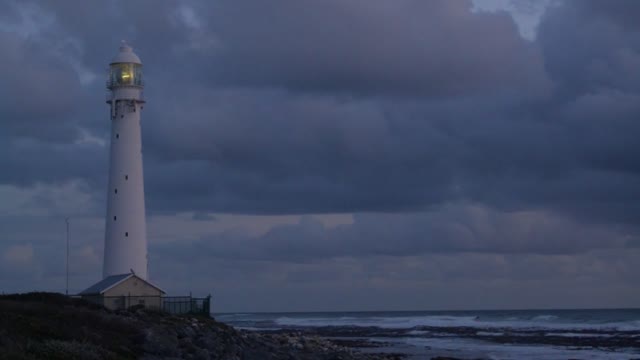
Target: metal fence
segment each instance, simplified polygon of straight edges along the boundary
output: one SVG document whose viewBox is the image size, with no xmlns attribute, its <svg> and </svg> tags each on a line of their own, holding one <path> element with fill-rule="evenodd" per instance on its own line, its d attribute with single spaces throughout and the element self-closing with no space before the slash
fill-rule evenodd
<svg viewBox="0 0 640 360">
<path fill-rule="evenodd" d="M 93 295 L 91 296 L 80 296 L 84 299 L 90 302 L 104 306 L 112 310 L 118 310 L 127 309 L 136 306 L 142 306 L 146 308 L 165 311 L 171 314 L 203 314 L 210 315 L 211 296 L 200 298 L 195 298 L 191 296 L 107 296 Z"/>
<path fill-rule="evenodd" d="M 203 298 L 194 298 L 190 296 L 186 297 L 162 297 L 162 309 L 167 312 L 173 314 L 184 314 L 188 313 L 201 314 L 210 314 L 210 296 Z"/>
</svg>

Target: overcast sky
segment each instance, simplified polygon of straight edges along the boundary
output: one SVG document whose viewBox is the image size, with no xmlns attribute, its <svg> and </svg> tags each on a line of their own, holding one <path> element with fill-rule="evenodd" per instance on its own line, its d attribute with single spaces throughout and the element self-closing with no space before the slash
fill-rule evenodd
<svg viewBox="0 0 640 360">
<path fill-rule="evenodd" d="M 106 68 L 123 38 L 130 42 L 145 64 L 147 104 L 142 115 L 144 162 L 151 279 L 172 294 L 214 295 L 214 311 L 261 311 L 612 307 L 632 307 L 640 303 L 640 23 L 640 1 L 429 0 L 135 1 L 56 1 L 0 0 L 0 291 L 65 290 L 65 217 L 71 217 L 71 292 L 79 292 L 101 278 L 108 163 L 109 108 L 104 102 Z"/>
</svg>

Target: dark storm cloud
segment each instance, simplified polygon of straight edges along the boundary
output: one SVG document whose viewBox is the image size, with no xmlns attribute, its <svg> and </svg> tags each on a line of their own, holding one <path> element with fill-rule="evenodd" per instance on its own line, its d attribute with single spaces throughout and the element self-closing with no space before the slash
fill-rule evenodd
<svg viewBox="0 0 640 360">
<path fill-rule="evenodd" d="M 637 2 L 631 1 L 613 1 L 609 2 L 589 1 L 576 1 L 550 10 L 544 17 L 539 29 L 538 42 L 542 48 L 546 68 L 557 84 L 561 86 L 561 95 L 574 96 L 604 89 L 615 89 L 627 92 L 638 92 L 640 88 L 640 76 L 636 70 L 640 63 L 640 40 L 636 29 L 628 27 L 625 20 L 628 16 L 635 17 L 640 13 Z"/>
<path fill-rule="evenodd" d="M 444 157 L 445 149 L 437 149 L 437 145 L 448 146 L 440 133 L 428 131 L 429 123 L 415 128 L 422 135 L 406 133 L 407 129 L 399 129 L 397 135 L 384 112 L 384 105 L 369 101 L 340 102 L 330 97 L 322 98 L 293 97 L 285 92 L 262 91 L 215 92 L 197 101 L 189 101 L 184 117 L 191 125 L 173 129 L 173 117 L 163 118 L 151 132 L 160 133 L 146 143 L 159 151 L 153 151 L 154 161 L 189 157 L 191 161 L 173 161 L 169 172 L 153 166 L 161 172 L 150 171 L 162 187 L 155 190 L 152 183 L 149 190 L 165 193 L 164 197 L 157 200 L 171 203 L 154 203 L 163 208 L 185 201 L 203 211 L 212 197 L 224 209 L 240 212 L 305 212 L 310 210 L 305 203 L 312 204 L 317 211 L 384 210 L 389 206 L 409 209 L 444 200 L 448 193 L 448 174 Z M 185 187 L 174 188 L 172 184 L 180 178 L 189 182 Z M 441 191 L 421 191 L 426 185 Z M 208 117 L 194 115 L 211 109 Z M 421 163 L 431 163 L 430 169 L 422 169 Z M 210 127 L 224 129 L 220 132 L 209 132 Z M 407 141 L 406 136 L 416 137 L 417 142 Z M 168 139 L 164 144 L 157 143 L 157 139 Z"/>
<path fill-rule="evenodd" d="M 638 1 L 564 1 L 549 8 L 534 40 L 523 40 L 508 13 L 471 12 L 470 1 L 244 1 L 0 1 L 0 237 L 0 289 L 6 291 L 45 289 L 61 291 L 64 283 L 64 217 L 72 216 L 72 293 L 99 278 L 103 234 L 109 122 L 104 97 L 104 71 L 122 39 L 129 40 L 144 62 L 147 101 L 142 121 L 152 280 L 157 278 L 171 293 L 216 291 L 216 306 L 229 310 L 280 310 L 453 307 L 628 306 L 639 300 L 637 268 L 640 205 L 639 166 L 640 43 Z M 311 217 L 255 235 L 246 223 L 233 229 L 234 216 L 216 212 L 271 214 L 356 212 L 353 224 L 328 226 Z M 162 221 L 179 224 L 167 232 L 157 228 Z"/>
<path fill-rule="evenodd" d="M 208 70 L 213 76 L 212 81 L 249 86 L 285 87 L 295 91 L 346 92 L 358 94 L 382 94 L 450 96 L 525 90 L 533 93 L 544 89 L 546 79 L 536 47 L 520 38 L 515 23 L 507 13 L 472 15 L 470 1 L 402 1 L 393 3 L 364 1 L 345 2 L 333 0 L 324 2 L 304 1 L 285 1 L 275 4 L 259 2 L 219 2 L 212 6 L 208 15 L 208 24 L 217 41 L 210 51 L 215 59 Z"/>
<path fill-rule="evenodd" d="M 113 1 L 96 4 L 66 2 L 12 2 L 13 9 L 30 6 L 55 19 L 30 54 L 30 68 L 48 73 L 29 80 L 29 111 L 2 123 L 6 174 L 2 181 L 9 184 L 50 183 L 82 178 L 102 197 L 106 167 L 106 148 L 81 141 L 83 131 L 99 139 L 107 139 L 108 123 L 101 91 L 103 70 L 120 38 L 130 39 L 145 62 L 148 101 L 143 122 L 146 181 L 150 213 L 183 211 L 257 213 L 357 212 L 364 211 L 397 212 L 430 210 L 450 201 L 474 201 L 504 210 L 548 210 L 597 222 L 633 222 L 638 213 L 637 161 L 638 145 L 632 135 L 638 132 L 637 84 L 638 36 L 620 15 L 623 2 L 567 2 L 552 8 L 543 20 L 536 41 L 523 40 L 507 13 L 473 13 L 469 1 L 336 2 L 283 2 L 267 5 L 260 2 L 135 2 Z M 67 132 L 31 124 L 49 124 L 49 115 L 74 128 Z M 18 97 L 2 102 L 3 118 L 16 111 Z M 70 93 L 50 89 L 64 78 L 72 79 Z M 63 148 L 47 144 L 43 137 L 56 135 L 69 145 Z M 2 41 L 10 45 L 22 37 L 15 33 L 3 31 Z M 81 67 L 98 78 L 80 83 Z M 16 58 L 3 53 L 2 62 L 18 66 Z M 29 40 L 14 44 L 17 50 L 29 49 Z M 21 137 L 35 138 L 27 147 Z"/>
<path fill-rule="evenodd" d="M 50 291 L 65 292 L 65 216 L 58 214 L 48 214 L 46 215 L 28 215 L 0 216 L 0 233 L 2 237 L 0 244 L 0 288 L 2 292 L 15 291 L 32 291 L 36 289 Z M 84 214 L 79 214 L 71 219 L 71 243 L 69 257 L 70 293 L 82 292 L 86 285 L 95 281 L 94 275 L 101 269 L 102 249 L 96 250 L 96 239 L 103 237 L 102 219 L 83 218 Z"/>
<path fill-rule="evenodd" d="M 152 258 L 168 260 L 155 273 L 164 278 L 171 278 L 177 289 L 184 291 L 195 290 L 205 294 L 213 289 L 216 306 L 233 311 L 247 311 L 251 309 L 266 311 L 306 311 L 313 309 L 320 311 L 350 310 L 361 311 L 385 309 L 405 310 L 410 309 L 430 309 L 511 308 L 521 306 L 534 308 L 573 307 L 591 308 L 608 304 L 615 306 L 632 305 L 637 296 L 638 277 L 635 270 L 638 251 L 615 252 L 600 251 L 579 255 L 483 254 L 468 253 L 415 255 L 407 257 L 385 257 L 326 259 L 309 263 L 285 263 L 273 261 L 247 261 L 197 256 L 184 260 L 177 256 Z"/>
<path fill-rule="evenodd" d="M 30 186 L 39 183 L 61 183 L 80 178 L 90 185 L 97 198 L 102 198 L 105 182 L 107 148 L 103 146 L 109 127 L 106 111 L 96 112 L 96 108 L 105 110 L 104 97 L 105 92 L 103 79 L 107 63 L 114 54 L 113 50 L 119 42 L 109 28 L 117 26 L 127 29 L 126 34 L 115 34 L 116 37 L 131 38 L 133 30 L 125 24 L 130 20 L 124 13 L 135 14 L 138 26 L 144 26 L 143 34 L 153 33 L 164 36 L 157 44 L 168 39 L 173 28 L 158 20 L 171 17 L 164 9 L 155 17 L 143 14 L 144 4 L 132 5 L 104 2 L 92 4 L 82 2 L 64 1 L 54 3 L 27 1 L 3 1 L 3 15 L 0 30 L 0 43 L 4 49 L 0 56 L 0 75 L 3 80 L 0 84 L 0 162 L 5 170 L 0 173 L 0 183 Z M 159 32 L 152 24 L 160 24 L 166 33 Z M 112 46 L 95 46 L 109 42 Z M 159 45 L 151 48 L 163 51 Z"/>
<path fill-rule="evenodd" d="M 40 142 L 35 140 L 18 138 L 4 139 L 0 137 L 0 161 L 3 165 L 4 171 L 0 172 L 0 182 L 7 184 L 14 184 L 22 186 L 32 186 L 39 183 L 54 184 L 61 184 L 73 179 L 81 179 L 91 186 L 87 191 L 102 199 L 102 190 L 106 184 L 104 177 L 105 169 L 108 166 L 106 148 L 92 144 L 74 144 L 54 145 Z"/>
<path fill-rule="evenodd" d="M 2 136 L 29 137 L 45 141 L 58 141 L 67 142 L 75 137 L 77 130 L 77 124 L 70 122 L 68 116 L 74 113 L 73 109 L 80 96 L 80 84 L 77 76 L 71 67 L 52 54 L 40 43 L 23 38 L 16 34 L 0 32 L 0 40 L 3 50 L 0 60 L 0 109 L 2 109 L 2 126 L 6 132 Z"/>
<path fill-rule="evenodd" d="M 474 135 L 474 128 L 466 133 L 485 150 L 473 154 L 471 163 L 492 165 L 491 171 L 480 177 L 467 173 L 469 194 L 482 202 L 517 208 L 532 207 L 553 208 L 567 213 L 586 217 L 591 221 L 620 221 L 634 223 L 640 209 L 635 205 L 640 195 L 638 191 L 638 169 L 636 158 L 640 148 L 632 135 L 640 130 L 637 120 L 640 115 L 638 103 L 640 78 L 633 69 L 640 65 L 640 37 L 618 15 L 622 9 L 637 15 L 637 4 L 630 2 L 565 2 L 562 6 L 550 8 L 540 25 L 537 41 L 542 49 L 546 69 L 557 87 L 548 101 L 533 107 L 522 107 L 530 121 L 501 121 L 498 137 L 485 132 Z M 474 167 L 470 165 L 462 168 L 465 172 Z M 488 131 L 496 131 L 495 126 L 489 126 Z M 489 161 L 481 161 L 481 157 L 493 159 Z"/>
<path fill-rule="evenodd" d="M 195 212 L 192 217 L 193 220 L 200 221 L 215 221 L 217 220 L 216 217 L 210 214 L 205 213 L 201 212 Z"/>
<path fill-rule="evenodd" d="M 588 13 L 591 19 L 605 18 L 614 22 L 626 28 L 638 28 L 639 25 L 636 17 L 639 12 L 640 14 L 640 5 L 637 1 L 621 0 L 612 0 L 605 2 L 592 0 L 590 1 L 576 2 L 575 7 Z"/>
<path fill-rule="evenodd" d="M 544 64 L 555 87 L 535 96 L 522 96 L 532 83 L 511 87 L 512 94 L 494 92 L 489 84 L 486 93 L 443 99 L 437 94 L 409 101 L 393 97 L 354 98 L 344 95 L 327 95 L 335 85 L 334 93 L 358 93 L 358 81 L 332 81 L 330 86 L 312 80 L 309 74 L 323 74 L 322 79 L 335 79 L 339 77 L 321 65 L 332 61 L 305 61 L 284 51 L 305 50 L 301 43 L 289 47 L 279 44 L 258 54 L 241 52 L 237 47 L 251 48 L 249 34 L 271 39 L 279 36 L 294 41 L 311 31 L 310 49 L 325 42 L 312 25 L 309 31 L 283 31 L 296 25 L 287 23 L 296 16 L 273 17 L 273 24 L 258 31 L 248 26 L 236 30 L 245 36 L 237 39 L 225 30 L 230 21 L 211 21 L 216 41 L 210 53 L 213 66 L 224 70 L 228 81 L 245 86 L 283 86 L 291 91 L 239 89 L 217 90 L 197 89 L 183 107 L 176 105 L 171 116 L 159 116 L 153 139 L 145 139 L 158 159 L 174 160 L 174 169 L 191 169 L 207 175 L 193 179 L 192 185 L 170 193 L 166 191 L 158 208 L 206 209 L 214 202 L 213 210 L 265 212 L 398 211 L 425 209 L 450 199 L 472 199 L 504 209 L 550 208 L 591 220 L 632 222 L 639 210 L 626 199 L 637 199 L 634 158 L 639 149 L 633 139 L 638 111 L 634 103 L 633 81 L 628 80 L 629 67 L 614 59 L 608 62 L 610 76 L 580 72 L 593 68 L 594 54 L 615 54 L 610 46 L 627 47 L 634 44 L 633 34 L 614 34 L 618 42 L 592 41 L 588 35 L 579 44 L 597 48 L 586 53 L 565 51 L 576 48 L 574 36 L 585 36 L 573 30 L 571 21 L 588 23 L 588 19 L 571 19 L 571 3 L 553 10 L 542 23 L 540 40 L 531 45 L 520 39 L 516 48 L 528 62 L 519 70 L 547 83 L 547 77 L 530 51 L 541 45 Z M 338 39 L 334 56 L 343 58 L 347 70 L 356 50 L 366 53 L 367 45 L 357 42 L 360 26 Z M 257 69 L 240 73 L 232 66 L 219 65 L 238 50 L 237 64 L 250 59 Z M 457 14 L 466 19 L 475 16 L 460 10 L 464 7 L 431 4 L 434 14 Z M 446 43 L 434 58 L 444 59 L 464 47 L 464 41 Z M 374 51 L 367 62 L 384 64 L 408 53 L 395 51 L 386 57 Z M 415 68 L 414 82 L 406 80 L 406 94 L 420 94 L 413 86 L 431 73 Z M 483 68 L 487 72 L 505 68 L 500 52 L 488 52 L 496 56 L 495 61 Z M 457 82 L 455 75 L 437 83 L 446 95 L 448 84 Z M 470 23 L 477 27 L 489 20 L 504 21 L 503 14 Z M 246 8 L 234 12 L 238 25 L 243 23 Z M 371 15 L 366 12 L 339 14 L 337 24 L 343 17 Z M 452 73 L 474 79 L 471 69 Z M 174 121 L 178 118 L 187 120 L 176 132 Z M 402 26 L 390 30 L 410 36 Z M 409 51 L 416 51 L 416 43 L 404 43 Z M 305 70 L 282 73 L 283 69 L 295 69 L 306 66 Z M 319 91 L 323 95 L 303 95 L 311 90 Z M 501 36 L 517 38 L 515 30 Z M 502 37 L 493 38 L 490 43 L 502 43 Z M 373 76 L 367 80 L 374 84 L 380 79 Z M 473 40 L 469 30 L 459 30 Z M 418 34 L 431 33 L 419 27 Z M 297 82 L 309 85 L 305 88 L 297 86 Z M 394 93 L 393 85 L 384 88 Z"/>
<path fill-rule="evenodd" d="M 354 216 L 354 223 L 328 228 L 312 217 L 303 217 L 298 224 L 277 226 L 261 236 L 253 236 L 237 231 L 231 231 L 189 243 L 182 243 L 177 251 L 174 244 L 159 245 L 153 249 L 156 254 L 171 256 L 186 261 L 197 258 L 211 258 L 295 262 L 312 262 L 321 259 L 347 257 L 398 256 L 402 257 L 438 253 L 549 254 L 570 254 L 584 253 L 603 248 L 621 249 L 628 245 L 629 239 L 625 228 L 610 228 L 603 226 L 588 226 L 554 214 L 539 212 L 503 213 L 476 206 L 463 206 L 451 205 L 437 211 L 426 213 L 400 214 L 360 214 Z"/>
<path fill-rule="evenodd" d="M 83 179 L 93 185 L 102 184 L 102 170 L 106 162 L 105 148 L 82 141 L 85 126 L 92 124 L 91 117 L 82 110 L 86 109 L 88 97 L 84 93 L 77 71 L 50 42 L 38 36 L 27 36 L 18 32 L 0 32 L 0 42 L 4 51 L 0 54 L 0 143 L 0 163 L 4 169 L 0 173 L 0 183 L 30 186 L 39 183 L 60 183 L 74 179 Z"/>
</svg>

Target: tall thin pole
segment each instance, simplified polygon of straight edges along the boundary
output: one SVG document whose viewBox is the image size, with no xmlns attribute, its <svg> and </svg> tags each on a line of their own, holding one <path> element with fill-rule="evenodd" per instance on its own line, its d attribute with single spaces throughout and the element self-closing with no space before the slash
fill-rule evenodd
<svg viewBox="0 0 640 360">
<path fill-rule="evenodd" d="M 69 220 L 68 216 L 65 220 L 66 224 L 66 287 L 65 294 L 68 295 L 69 281 Z"/>
</svg>

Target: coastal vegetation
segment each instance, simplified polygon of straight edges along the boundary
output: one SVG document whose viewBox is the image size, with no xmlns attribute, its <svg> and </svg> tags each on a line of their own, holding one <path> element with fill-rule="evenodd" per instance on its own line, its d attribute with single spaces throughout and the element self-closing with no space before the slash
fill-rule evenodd
<svg viewBox="0 0 640 360">
<path fill-rule="evenodd" d="M 0 353 L 3 359 L 20 360 L 44 359 L 59 360 L 89 359 L 94 360 L 129 359 L 230 359 L 265 360 L 275 359 L 304 360 L 366 360 L 398 359 L 398 355 L 361 353 L 320 337 L 291 333 L 267 334 L 237 330 L 210 317 L 193 315 L 175 316 L 138 307 L 127 310 L 113 311 L 85 301 L 53 293 L 29 293 L 0 296 Z"/>
</svg>

